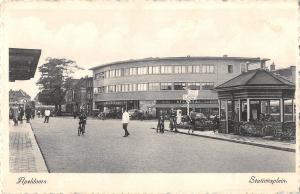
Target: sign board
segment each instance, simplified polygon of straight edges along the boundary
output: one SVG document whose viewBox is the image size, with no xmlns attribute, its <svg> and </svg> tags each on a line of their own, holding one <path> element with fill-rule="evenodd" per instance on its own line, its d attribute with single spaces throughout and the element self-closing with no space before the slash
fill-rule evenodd
<svg viewBox="0 0 300 194">
<path fill-rule="evenodd" d="M 188 95 L 192 97 L 195 97 L 195 99 L 198 95 L 198 90 L 188 90 Z"/>
</svg>

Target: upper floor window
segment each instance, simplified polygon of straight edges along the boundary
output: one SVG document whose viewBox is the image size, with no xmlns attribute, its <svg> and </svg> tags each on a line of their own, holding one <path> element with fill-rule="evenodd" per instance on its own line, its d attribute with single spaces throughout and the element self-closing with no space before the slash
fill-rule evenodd
<svg viewBox="0 0 300 194">
<path fill-rule="evenodd" d="M 174 90 L 185 90 L 186 89 L 186 85 L 188 84 L 181 82 L 175 82 L 174 85 Z"/>
<path fill-rule="evenodd" d="M 125 68 L 124 70 L 123 68 L 123 72 L 124 76 L 129 76 L 130 74 L 130 69 L 129 68 Z"/>
<path fill-rule="evenodd" d="M 147 91 L 147 84 L 145 83 L 141 83 L 137 84 L 137 91 Z"/>
<path fill-rule="evenodd" d="M 160 84 L 158 83 L 149 83 L 149 91 L 159 91 L 160 89 Z"/>
<path fill-rule="evenodd" d="M 161 86 L 161 90 L 172 90 L 172 83 L 162 83 L 160 84 Z"/>
<path fill-rule="evenodd" d="M 115 72 L 115 77 L 120 77 L 121 75 L 121 69 L 116 69 Z"/>
<path fill-rule="evenodd" d="M 172 66 L 161 66 L 161 73 L 164 74 L 168 74 L 172 73 Z"/>
<path fill-rule="evenodd" d="M 109 73 L 110 78 L 111 77 L 115 77 L 115 70 L 110 70 Z"/>
<path fill-rule="evenodd" d="M 202 73 L 214 73 L 215 71 L 215 66 L 213 65 L 202 65 Z"/>
<path fill-rule="evenodd" d="M 129 84 L 122 84 L 121 87 L 122 92 L 128 92 L 129 90 Z"/>
<path fill-rule="evenodd" d="M 241 64 L 240 69 L 241 67 L 241 73 L 246 72 L 247 71 L 246 64 Z"/>
<path fill-rule="evenodd" d="M 116 84 L 116 92 L 122 92 L 122 87 L 119 83 L 117 86 Z"/>
<path fill-rule="evenodd" d="M 233 73 L 233 65 L 228 65 L 228 73 Z"/>
<path fill-rule="evenodd" d="M 151 74 L 160 74 L 160 66 L 149 66 L 148 69 L 148 73 Z"/>
<path fill-rule="evenodd" d="M 116 91 L 116 86 L 115 85 L 111 85 L 109 86 L 108 87 L 108 92 L 111 93 Z"/>
<path fill-rule="evenodd" d="M 148 73 L 147 69 L 149 68 L 147 67 L 138 67 L 137 72 L 138 75 L 144 75 Z"/>
<path fill-rule="evenodd" d="M 137 90 L 137 84 L 129 84 L 129 91 L 132 91 L 130 92 L 135 91 Z"/>
<path fill-rule="evenodd" d="M 186 73 L 186 67 L 184 66 L 174 66 L 174 73 Z"/>
<path fill-rule="evenodd" d="M 187 65 L 187 73 L 193 73 L 193 66 L 189 65 L 188 67 Z"/>
<path fill-rule="evenodd" d="M 110 77 L 109 74 L 110 76 L 109 71 L 105 71 L 105 78 L 109 78 Z"/>
<path fill-rule="evenodd" d="M 129 74 L 132 75 L 136 75 L 137 73 L 137 68 L 135 67 L 133 67 L 129 69 Z"/>
<path fill-rule="evenodd" d="M 196 73 L 201 73 L 201 69 L 199 65 L 195 66 L 193 66 L 193 72 Z"/>
</svg>

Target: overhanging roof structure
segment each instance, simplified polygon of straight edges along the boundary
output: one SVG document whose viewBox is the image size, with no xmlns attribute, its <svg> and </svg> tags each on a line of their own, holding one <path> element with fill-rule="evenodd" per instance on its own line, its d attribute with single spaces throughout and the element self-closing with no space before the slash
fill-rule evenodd
<svg viewBox="0 0 300 194">
<path fill-rule="evenodd" d="M 263 69 L 255 69 L 257 70 L 252 70 L 245 73 L 243 73 L 231 79 L 230 80 L 215 87 L 215 90 L 220 91 L 229 90 L 233 90 L 247 88 L 262 88 L 266 87 L 273 88 L 286 88 L 291 89 L 295 88 L 295 84 L 273 73 Z"/>
<path fill-rule="evenodd" d="M 41 49 L 29 49 L 13 48 L 9 48 L 9 81 L 13 82 L 16 80 L 28 80 L 34 77 L 38 63 L 41 53 Z"/>
</svg>

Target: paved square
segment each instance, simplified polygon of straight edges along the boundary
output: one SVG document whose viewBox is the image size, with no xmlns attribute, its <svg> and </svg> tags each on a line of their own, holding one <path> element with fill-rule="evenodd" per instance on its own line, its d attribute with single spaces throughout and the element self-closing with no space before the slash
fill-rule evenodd
<svg viewBox="0 0 300 194">
<path fill-rule="evenodd" d="M 45 159 L 50 172 L 59 172 L 76 173 L 80 172 L 93 173 L 154 173 L 158 172 L 165 173 L 214 173 L 218 172 L 222 173 L 247 172 L 295 172 L 295 153 L 270 149 L 211 139 L 167 132 L 164 134 L 158 134 L 151 128 L 156 126 L 156 121 L 131 121 L 128 128 L 131 135 L 126 138 L 122 137 L 124 133 L 120 120 L 87 120 L 86 135 L 78 137 L 77 133 L 78 121 L 72 118 L 51 118 L 49 123 L 44 123 L 40 117 L 32 121 L 32 126 L 38 142 Z"/>
</svg>

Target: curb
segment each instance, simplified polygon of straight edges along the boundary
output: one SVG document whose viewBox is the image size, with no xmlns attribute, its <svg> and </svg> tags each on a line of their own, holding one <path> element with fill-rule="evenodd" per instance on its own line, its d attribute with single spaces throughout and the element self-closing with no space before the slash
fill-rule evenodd
<svg viewBox="0 0 300 194">
<path fill-rule="evenodd" d="M 280 147 L 278 146 L 262 144 L 258 143 L 242 141 L 239 140 L 229 139 L 218 137 L 209 136 L 205 135 L 195 134 L 189 134 L 185 132 L 178 131 L 177 133 L 188 135 L 196 136 L 201 137 L 215 139 L 225 141 L 237 143 L 243 144 L 256 146 L 261 147 L 273 149 L 285 151 L 292 152 L 296 153 L 295 149 L 291 148 Z M 176 133 L 174 131 L 170 131 L 169 129 L 165 129 L 165 131 Z"/>
<path fill-rule="evenodd" d="M 37 172 L 42 173 L 49 173 L 48 167 L 46 163 L 45 159 L 38 144 L 32 128 L 31 123 L 29 124 L 30 128 L 30 138 L 32 141 L 33 153 L 35 157 L 36 161 L 36 166 Z"/>
</svg>

